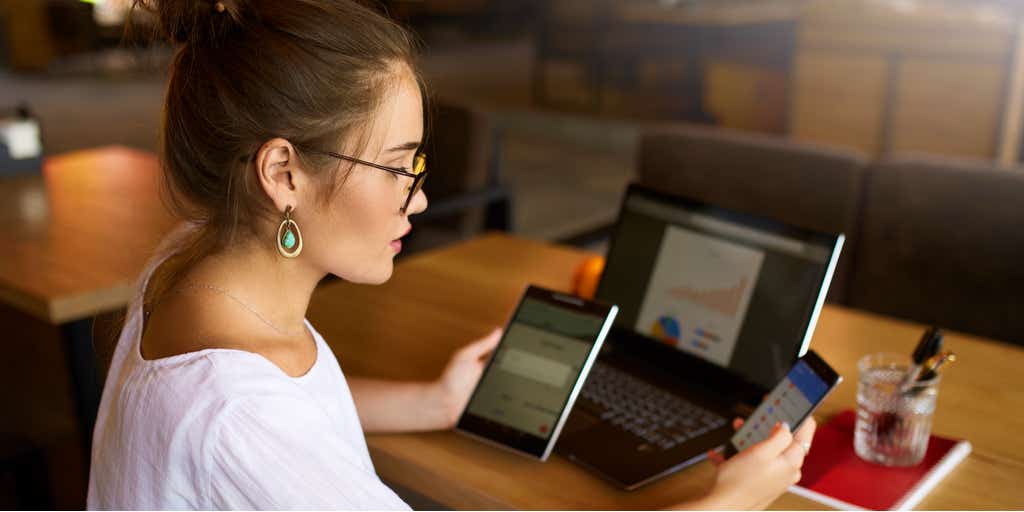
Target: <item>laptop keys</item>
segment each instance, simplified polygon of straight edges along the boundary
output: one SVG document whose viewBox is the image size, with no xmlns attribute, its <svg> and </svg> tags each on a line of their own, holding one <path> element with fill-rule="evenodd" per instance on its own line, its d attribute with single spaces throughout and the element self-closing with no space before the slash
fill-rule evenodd
<svg viewBox="0 0 1024 512">
<path fill-rule="evenodd" d="M 725 424 L 725 419 L 711 412 L 617 369 L 599 362 L 594 367 L 581 393 L 580 405 L 594 413 L 603 420 L 643 440 L 643 452 L 655 449 L 668 450 L 682 443 L 700 436 Z"/>
</svg>

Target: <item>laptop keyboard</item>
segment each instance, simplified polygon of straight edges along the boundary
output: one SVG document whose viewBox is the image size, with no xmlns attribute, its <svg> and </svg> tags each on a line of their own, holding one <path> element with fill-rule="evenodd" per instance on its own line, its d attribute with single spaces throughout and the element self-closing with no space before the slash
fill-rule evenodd
<svg viewBox="0 0 1024 512">
<path fill-rule="evenodd" d="M 603 420 L 646 441 L 650 445 L 665 450 L 727 424 L 727 419 L 611 366 L 598 362 L 594 366 L 581 392 L 578 405 L 596 414 Z"/>
</svg>

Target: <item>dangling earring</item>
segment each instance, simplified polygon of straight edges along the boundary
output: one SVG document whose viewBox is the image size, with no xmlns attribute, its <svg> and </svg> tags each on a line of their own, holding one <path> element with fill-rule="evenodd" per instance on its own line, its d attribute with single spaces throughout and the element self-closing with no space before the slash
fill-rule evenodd
<svg viewBox="0 0 1024 512">
<path fill-rule="evenodd" d="M 284 218 L 279 227 L 277 234 L 277 248 L 280 254 L 287 258 L 295 258 L 301 253 L 303 246 L 302 236 L 298 226 L 291 217 L 293 210 L 292 206 L 288 205 L 284 213 Z"/>
</svg>

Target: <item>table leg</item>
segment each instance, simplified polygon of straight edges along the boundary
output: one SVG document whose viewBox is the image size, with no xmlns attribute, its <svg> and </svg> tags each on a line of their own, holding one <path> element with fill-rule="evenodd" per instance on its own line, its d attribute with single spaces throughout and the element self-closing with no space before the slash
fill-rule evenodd
<svg viewBox="0 0 1024 512">
<path fill-rule="evenodd" d="M 72 393 L 74 397 L 80 432 L 83 443 L 83 450 L 88 461 L 91 451 L 92 433 L 96 418 L 101 395 L 102 385 L 100 381 L 92 335 L 93 318 L 87 318 L 61 324 L 61 334 L 66 347 L 67 360 L 72 380 Z"/>
</svg>

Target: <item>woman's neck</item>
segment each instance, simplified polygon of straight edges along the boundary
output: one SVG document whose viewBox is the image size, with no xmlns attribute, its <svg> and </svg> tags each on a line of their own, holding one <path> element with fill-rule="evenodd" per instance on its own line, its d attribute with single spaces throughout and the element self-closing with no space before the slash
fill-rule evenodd
<svg viewBox="0 0 1024 512">
<path fill-rule="evenodd" d="M 311 296 L 318 282 L 324 277 L 325 273 L 312 268 L 300 259 L 285 259 L 271 248 L 260 247 L 257 243 L 248 243 L 220 251 L 204 258 L 185 275 L 179 287 L 191 286 L 207 289 L 225 296 L 238 304 L 242 311 L 266 323 L 280 334 L 304 333 L 304 320 Z"/>
</svg>

